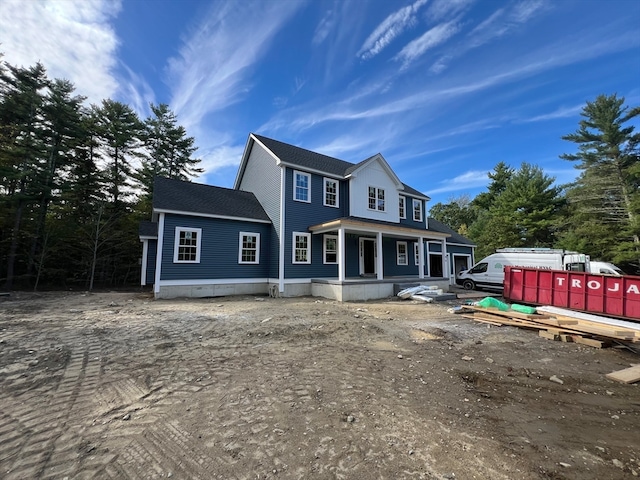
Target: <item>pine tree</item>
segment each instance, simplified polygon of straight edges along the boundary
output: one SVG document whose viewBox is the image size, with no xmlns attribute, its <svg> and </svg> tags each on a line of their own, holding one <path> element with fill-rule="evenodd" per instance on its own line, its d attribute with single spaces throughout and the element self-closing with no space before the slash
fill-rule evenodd
<svg viewBox="0 0 640 480">
<path fill-rule="evenodd" d="M 571 204 L 572 216 L 568 221 L 569 229 L 565 236 L 565 241 L 571 238 L 589 237 L 591 246 L 586 245 L 586 252 L 597 258 L 623 263 L 632 262 L 637 266 L 640 259 L 640 133 L 634 133 L 634 126 L 628 122 L 640 114 L 640 107 L 631 108 L 624 106 L 624 97 L 599 95 L 593 102 L 587 102 L 581 113 L 582 118 L 577 131 L 561 138 L 577 144 L 579 152 L 572 154 L 564 154 L 559 157 L 577 163 L 576 167 L 582 172 L 566 193 Z"/>
</svg>

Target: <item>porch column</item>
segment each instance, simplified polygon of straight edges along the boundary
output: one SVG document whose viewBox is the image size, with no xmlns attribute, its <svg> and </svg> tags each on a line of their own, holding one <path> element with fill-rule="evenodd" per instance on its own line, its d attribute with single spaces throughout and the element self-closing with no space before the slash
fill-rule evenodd
<svg viewBox="0 0 640 480">
<path fill-rule="evenodd" d="M 442 239 L 442 251 L 443 273 L 443 277 L 448 279 L 450 285 L 456 281 L 452 279 L 450 266 L 449 257 L 446 246 L 446 239 Z"/>
<path fill-rule="evenodd" d="M 383 254 L 382 237 L 382 233 L 378 231 L 377 236 L 377 279 L 381 281 L 384 277 L 383 266 Z"/>
<path fill-rule="evenodd" d="M 419 237 L 419 250 L 418 248 L 419 254 L 419 279 L 423 279 L 425 278 L 424 271 L 424 239 L 423 237 Z"/>
<path fill-rule="evenodd" d="M 342 283 L 345 279 L 345 257 L 346 259 L 345 250 L 345 230 L 343 226 L 338 229 L 338 280 Z"/>
</svg>

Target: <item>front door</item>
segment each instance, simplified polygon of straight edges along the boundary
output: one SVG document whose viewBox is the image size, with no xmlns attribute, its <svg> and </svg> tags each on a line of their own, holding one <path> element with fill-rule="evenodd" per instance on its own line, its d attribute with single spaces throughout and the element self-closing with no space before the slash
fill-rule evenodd
<svg viewBox="0 0 640 480">
<path fill-rule="evenodd" d="M 360 275 L 374 275 L 377 273 L 376 266 L 377 247 L 375 239 L 369 238 L 360 238 L 359 250 L 360 254 Z"/>
</svg>

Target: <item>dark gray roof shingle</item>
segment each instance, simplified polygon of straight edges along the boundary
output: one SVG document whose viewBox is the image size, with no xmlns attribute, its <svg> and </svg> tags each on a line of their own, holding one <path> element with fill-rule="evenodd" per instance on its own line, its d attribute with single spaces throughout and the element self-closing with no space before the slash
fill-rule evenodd
<svg viewBox="0 0 640 480">
<path fill-rule="evenodd" d="M 139 227 L 139 237 L 153 237 L 157 238 L 158 225 L 157 222 L 145 221 L 141 221 Z"/>
<path fill-rule="evenodd" d="M 244 218 L 271 221 L 253 193 L 225 188 L 160 177 L 156 177 L 154 184 L 153 209 L 180 211 L 181 212 Z"/>
<path fill-rule="evenodd" d="M 451 236 L 447 239 L 447 243 L 453 243 L 471 246 L 475 246 L 475 243 L 465 237 L 454 230 L 448 226 L 430 217 L 428 219 L 428 224 L 429 230 L 437 231 L 437 232 L 450 234 Z"/>
</svg>

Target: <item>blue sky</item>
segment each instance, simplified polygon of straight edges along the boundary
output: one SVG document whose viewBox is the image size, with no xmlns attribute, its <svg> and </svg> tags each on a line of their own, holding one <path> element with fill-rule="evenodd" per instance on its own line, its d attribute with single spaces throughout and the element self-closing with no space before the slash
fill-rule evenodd
<svg viewBox="0 0 640 480">
<path fill-rule="evenodd" d="M 149 114 L 148 102 L 169 104 L 191 136 L 195 137 L 206 173 L 195 181 L 231 187 L 248 134 L 254 132 L 355 163 L 380 151 L 402 180 L 433 198 L 429 206 L 467 193 L 472 198 L 487 187 L 487 174 L 500 160 L 516 168 L 524 161 L 539 166 L 560 183 L 571 181 L 576 173 L 572 164 L 557 157 L 576 148 L 559 137 L 576 130 L 584 103 L 602 93 L 624 96 L 628 105 L 640 105 L 640 0 L 396 0 L 225 0 L 221 1 L 175 0 L 0 0 L 0 49 L 9 63 L 28 66 L 40 60 L 51 76 L 69 78 L 90 103 L 110 98 L 130 104 L 143 118 Z"/>
</svg>

